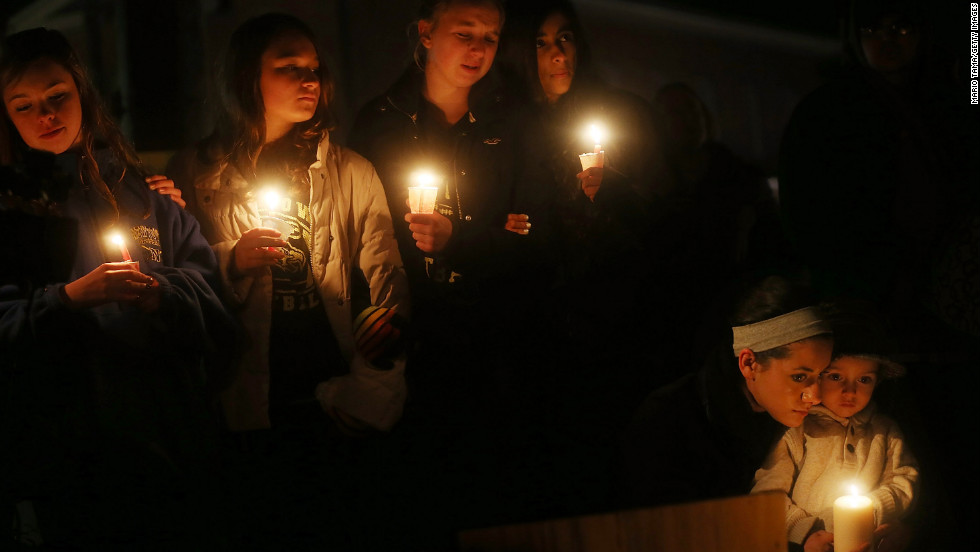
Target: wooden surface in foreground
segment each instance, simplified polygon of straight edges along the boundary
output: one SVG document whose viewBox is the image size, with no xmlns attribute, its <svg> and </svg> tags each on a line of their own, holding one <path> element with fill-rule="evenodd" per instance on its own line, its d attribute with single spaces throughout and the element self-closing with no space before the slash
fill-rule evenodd
<svg viewBox="0 0 980 552">
<path fill-rule="evenodd" d="M 760 494 L 644 509 L 632 510 L 465 531 L 459 534 L 460 549 L 466 552 L 757 552 L 785 552 L 787 545 L 783 497 L 777 494 Z"/>
</svg>

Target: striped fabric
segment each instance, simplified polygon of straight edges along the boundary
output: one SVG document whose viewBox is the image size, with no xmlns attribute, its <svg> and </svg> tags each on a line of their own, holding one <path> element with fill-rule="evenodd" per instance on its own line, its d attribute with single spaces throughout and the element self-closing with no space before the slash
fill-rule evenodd
<svg viewBox="0 0 980 552">
<path fill-rule="evenodd" d="M 364 310 L 356 317 L 353 325 L 356 347 L 366 359 L 370 361 L 382 356 L 390 350 L 399 340 L 401 332 L 397 326 L 392 323 L 396 315 L 394 310 L 385 307 L 371 306 Z"/>
</svg>

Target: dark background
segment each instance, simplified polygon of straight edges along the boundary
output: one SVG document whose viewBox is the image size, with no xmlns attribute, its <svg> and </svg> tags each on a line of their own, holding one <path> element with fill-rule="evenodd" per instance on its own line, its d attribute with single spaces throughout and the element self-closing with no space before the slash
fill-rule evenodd
<svg viewBox="0 0 980 552">
<path fill-rule="evenodd" d="M 414 0 L 169 0 L 4 0 L 0 13 L 7 34 L 41 25 L 63 31 L 77 48 L 114 113 L 151 168 L 161 168 L 170 153 L 206 135 L 210 129 L 207 86 L 217 58 L 232 31 L 243 19 L 269 11 L 285 11 L 301 17 L 312 26 L 338 87 L 334 107 L 340 123 L 333 137 L 342 142 L 359 107 L 384 90 L 410 62 L 412 43 L 407 34 L 419 4 Z M 714 114 L 721 139 L 742 156 L 774 174 L 780 133 L 794 106 L 803 95 L 832 74 L 839 65 L 838 27 L 839 0 L 800 4 L 793 2 L 759 2 L 616 0 L 578 0 L 577 4 L 604 75 L 611 83 L 650 99 L 659 87 L 673 81 L 685 81 L 698 91 Z"/>
<path fill-rule="evenodd" d="M 340 122 L 333 138 L 343 143 L 359 107 L 385 90 L 411 61 L 412 42 L 407 34 L 418 8 L 415 0 L 0 0 L 0 29 L 7 34 L 43 25 L 64 32 L 79 52 L 110 108 L 151 169 L 162 170 L 171 153 L 200 139 L 211 130 L 209 87 L 216 60 L 234 28 L 247 18 L 270 11 L 284 11 L 304 19 L 316 33 L 337 91 L 333 108 Z M 841 0 L 798 2 L 700 0 L 682 1 L 626 0 L 577 0 L 577 5 L 604 76 L 611 83 L 649 99 L 664 84 L 684 80 L 700 94 L 715 118 L 719 140 L 774 179 L 781 134 L 795 105 L 810 91 L 839 72 L 842 57 L 838 29 L 843 10 Z M 962 428 L 964 439 L 940 447 L 962 467 L 975 462 L 974 409 L 954 399 L 947 402 L 935 391 L 936 403 L 919 405 L 922 410 L 948 413 L 952 421 L 944 436 Z M 934 1 L 940 34 L 960 57 L 969 54 L 969 2 Z M 947 482 L 957 523 L 967 523 L 976 517 L 976 476 L 971 473 L 958 473 Z M 937 382 L 935 387 L 973 385 L 975 374 L 969 382 Z M 973 539 L 967 529 L 963 531 L 966 543 Z M 953 397 L 970 395 L 960 390 Z M 934 421 L 944 414 L 927 416 Z"/>
</svg>

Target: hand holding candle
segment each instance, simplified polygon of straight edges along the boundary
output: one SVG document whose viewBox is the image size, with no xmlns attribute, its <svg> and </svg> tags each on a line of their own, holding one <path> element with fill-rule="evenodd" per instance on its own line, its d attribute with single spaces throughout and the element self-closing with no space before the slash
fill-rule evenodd
<svg viewBox="0 0 980 552">
<path fill-rule="evenodd" d="M 858 549 L 867 543 L 872 543 L 872 536 L 875 528 L 873 503 L 870 498 L 859 494 L 856 486 L 850 485 L 851 494 L 842 496 L 835 500 L 833 508 L 834 530 L 834 550 L 841 552 L 850 552 Z"/>
<path fill-rule="evenodd" d="M 110 241 L 116 245 L 121 253 L 122 259 L 125 262 L 132 262 L 132 258 L 129 252 L 125 242 L 121 234 L 117 233 L 110 234 Z"/>
<path fill-rule="evenodd" d="M 579 157 L 582 168 L 582 172 L 576 175 L 580 181 L 583 193 L 593 202 L 595 197 L 601 185 L 602 179 L 602 171 L 604 164 L 604 152 L 602 149 L 601 141 L 603 137 L 603 132 L 600 126 L 593 124 L 589 126 L 589 134 L 594 144 L 593 152 L 580 154 Z"/>
<path fill-rule="evenodd" d="M 597 124 L 592 124 L 589 129 L 589 133 L 594 145 L 593 152 L 580 154 L 579 157 L 583 171 L 593 167 L 603 167 L 604 163 L 604 151 L 602 150 L 601 141 L 603 136 L 603 132 Z"/>
<path fill-rule="evenodd" d="M 284 198 L 277 188 L 269 186 L 265 188 L 260 192 L 261 210 L 264 214 L 262 216 L 262 227 L 271 228 L 277 230 L 285 241 L 292 232 L 294 228 L 290 222 L 281 218 L 281 214 L 280 210 Z"/>
</svg>

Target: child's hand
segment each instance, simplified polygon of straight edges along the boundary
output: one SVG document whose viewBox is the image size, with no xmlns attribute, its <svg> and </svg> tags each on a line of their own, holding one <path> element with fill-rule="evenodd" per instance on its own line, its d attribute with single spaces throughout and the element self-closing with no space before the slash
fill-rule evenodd
<svg viewBox="0 0 980 552">
<path fill-rule="evenodd" d="M 875 550 L 878 552 L 902 552 L 907 548 L 911 540 L 911 532 L 905 525 L 899 522 L 888 524 L 882 524 L 873 532 L 873 538 L 877 544 Z"/>
<path fill-rule="evenodd" d="M 833 542 L 834 538 L 833 534 L 824 530 L 819 530 L 809 535 L 804 543 L 804 552 L 833 552 Z"/>
</svg>

